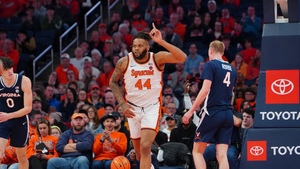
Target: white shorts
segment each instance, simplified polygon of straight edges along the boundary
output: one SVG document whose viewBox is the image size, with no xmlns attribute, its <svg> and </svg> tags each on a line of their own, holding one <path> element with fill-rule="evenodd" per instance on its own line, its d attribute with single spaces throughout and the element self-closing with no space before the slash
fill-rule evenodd
<svg viewBox="0 0 300 169">
<path fill-rule="evenodd" d="M 159 122 L 161 115 L 161 109 L 159 101 L 158 103 L 149 105 L 150 106 L 145 107 L 141 108 L 143 107 L 134 106 L 133 104 L 134 109 L 133 113 L 135 114 L 135 117 L 132 118 L 128 118 L 128 122 L 130 130 L 130 134 L 132 139 L 139 139 L 141 136 L 141 129 L 150 129 L 155 131 L 158 132 L 159 126 Z"/>
</svg>

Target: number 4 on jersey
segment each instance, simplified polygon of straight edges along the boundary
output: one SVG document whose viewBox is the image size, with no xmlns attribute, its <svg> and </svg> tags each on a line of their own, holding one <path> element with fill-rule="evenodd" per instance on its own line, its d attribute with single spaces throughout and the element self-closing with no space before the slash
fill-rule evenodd
<svg viewBox="0 0 300 169">
<path fill-rule="evenodd" d="M 139 89 L 137 90 L 143 90 L 143 86 L 144 87 L 147 89 L 151 89 L 151 84 L 150 79 L 145 79 L 147 80 L 143 83 L 142 84 L 142 79 L 140 79 L 136 82 L 135 87 Z"/>
<path fill-rule="evenodd" d="M 227 72 L 223 81 L 223 83 L 227 85 L 228 88 L 230 84 L 230 72 Z"/>
</svg>

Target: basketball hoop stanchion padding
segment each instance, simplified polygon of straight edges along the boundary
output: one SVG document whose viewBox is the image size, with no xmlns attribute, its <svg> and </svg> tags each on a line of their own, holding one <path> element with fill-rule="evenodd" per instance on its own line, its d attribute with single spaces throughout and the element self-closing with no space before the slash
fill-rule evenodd
<svg viewBox="0 0 300 169">
<path fill-rule="evenodd" d="M 254 127 L 249 129 L 245 137 L 243 138 L 242 155 L 240 163 L 240 169 L 282 169 L 287 167 L 290 169 L 299 169 L 300 163 L 299 157 L 300 157 L 300 87 L 300 49 L 299 44 L 300 40 L 299 11 L 299 0 L 288 0 L 289 4 L 288 5 L 289 23 L 276 23 L 273 15 L 273 22 L 267 17 L 272 15 L 268 13 L 273 11 L 266 11 L 266 2 L 270 2 L 273 7 L 273 0 L 264 0 L 265 19 L 265 23 L 263 27 L 261 63 L 260 68 L 259 82 L 256 103 L 256 109 L 254 123 Z M 295 12 L 299 17 L 292 18 Z M 291 9 L 297 7 L 297 10 L 291 11 Z"/>
</svg>

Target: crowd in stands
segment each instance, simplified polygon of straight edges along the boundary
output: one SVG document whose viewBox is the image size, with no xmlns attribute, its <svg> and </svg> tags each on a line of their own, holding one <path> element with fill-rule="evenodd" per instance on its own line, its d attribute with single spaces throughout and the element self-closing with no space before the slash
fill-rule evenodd
<svg viewBox="0 0 300 169">
<path fill-rule="evenodd" d="M 263 22 L 262 5 L 259 0 L 127 0 L 120 12 L 112 12 L 109 23 L 99 23 L 97 29 L 90 31 L 91 35 L 89 41 L 82 41 L 73 52 L 65 53 L 60 56 L 60 63 L 44 82 L 37 82 L 33 87 L 33 109 L 30 115 L 30 136 L 27 156 L 30 163 L 30 168 L 46 168 L 51 169 L 58 165 L 65 164 L 73 167 L 108 168 L 113 158 L 122 155 L 127 156 L 131 164 L 131 168 L 136 169 L 139 165 L 130 141 L 130 131 L 125 118 L 109 86 L 109 81 L 117 61 L 128 54 L 131 50 L 131 43 L 134 35 L 139 31 L 151 31 L 153 22 L 161 32 L 164 40 L 182 49 L 188 56 L 185 63 L 171 64 L 166 64 L 163 78 L 163 89 L 162 118 L 160 124 L 160 129 L 153 145 L 153 155 L 152 162 L 155 168 L 173 165 L 188 168 L 193 168 L 193 160 L 191 156 L 196 127 L 200 121 L 197 115 L 201 110 L 200 106 L 188 125 L 181 123 L 182 116 L 189 107 L 186 102 L 187 95 L 193 103 L 201 87 L 200 77 L 204 66 L 208 59 L 208 44 L 214 40 L 220 40 L 224 43 L 226 48 L 223 59 L 231 63 L 238 73 L 237 84 L 234 91 L 233 107 L 235 124 L 228 155 L 230 168 L 237 169 L 239 161 L 244 131 L 253 126 L 255 105 L 260 67 L 260 44 Z M 25 62 L 20 65 L 21 55 L 26 54 L 28 64 L 37 55 L 36 51 L 39 44 L 35 41 L 37 32 L 44 30 L 51 30 L 59 35 L 74 22 L 82 23 L 83 15 L 95 2 L 89 0 L 85 1 L 69 0 L 33 0 L 23 1 L 15 0 L 10 2 L 14 5 L 8 6 L 6 1 L 0 4 L 0 18 L 19 18 L 21 23 L 16 35 L 13 39 L 11 30 L 0 29 L 0 56 L 11 57 L 15 63 L 14 70 L 20 71 Z M 12 169 L 17 168 L 17 160 L 12 147 L 7 146 L 7 153 L 1 165 L 5 165 Z M 211 144 L 204 155 L 208 166 L 215 165 L 215 146 Z M 150 51 L 155 52 L 167 50 L 153 42 Z M 164 152 L 164 160 L 155 157 L 162 148 Z M 177 153 L 183 153 L 182 158 L 168 158 Z M 123 80 L 118 83 L 123 86 Z"/>
</svg>

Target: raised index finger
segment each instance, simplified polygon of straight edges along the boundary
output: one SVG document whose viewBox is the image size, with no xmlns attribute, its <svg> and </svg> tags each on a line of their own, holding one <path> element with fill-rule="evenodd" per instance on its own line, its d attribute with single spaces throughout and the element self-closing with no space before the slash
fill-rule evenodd
<svg viewBox="0 0 300 169">
<path fill-rule="evenodd" d="M 155 24 L 153 22 L 152 25 L 153 29 L 156 29 Z"/>
</svg>

